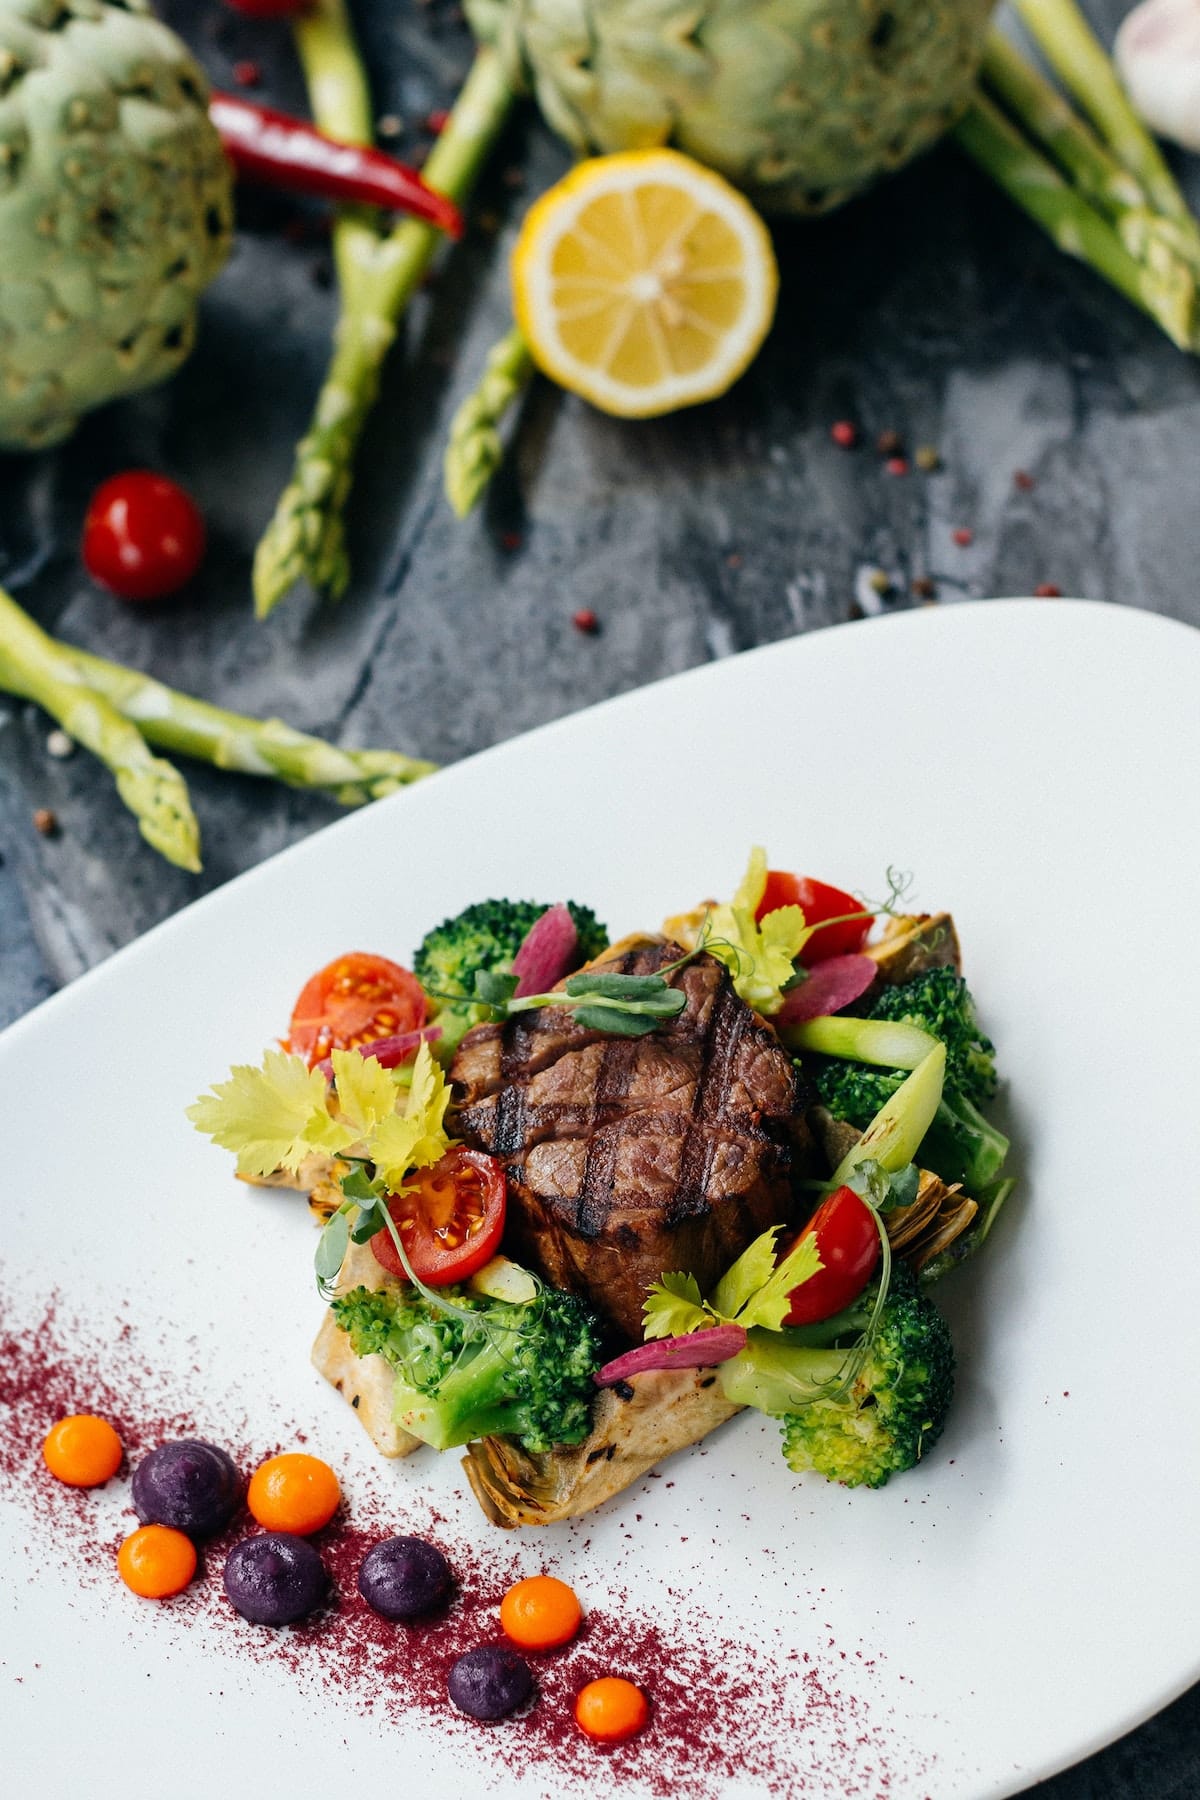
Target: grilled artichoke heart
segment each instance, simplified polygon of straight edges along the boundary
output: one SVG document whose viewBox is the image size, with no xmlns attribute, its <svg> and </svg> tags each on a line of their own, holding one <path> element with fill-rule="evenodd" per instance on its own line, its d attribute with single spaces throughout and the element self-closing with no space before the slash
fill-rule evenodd
<svg viewBox="0 0 1200 1800">
<path fill-rule="evenodd" d="M 615 151 L 670 144 L 724 173 L 767 212 L 824 212 L 928 147 L 964 112 L 976 77 L 993 0 L 466 0 L 467 11 L 479 39 L 499 45 L 513 80 L 533 89 L 548 123 L 580 151 Z"/>
<path fill-rule="evenodd" d="M 85 411 L 165 378 L 185 359 L 194 338 L 196 300 L 226 259 L 232 232 L 231 171 L 207 111 L 207 80 L 177 37 L 151 16 L 147 0 L 0 0 L 0 448 L 36 448 L 67 437 Z"/>
</svg>

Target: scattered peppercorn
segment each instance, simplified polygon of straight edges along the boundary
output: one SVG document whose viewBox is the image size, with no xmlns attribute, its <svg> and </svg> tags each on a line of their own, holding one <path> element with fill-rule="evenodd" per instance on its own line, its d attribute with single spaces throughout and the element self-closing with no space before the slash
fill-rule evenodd
<svg viewBox="0 0 1200 1800">
<path fill-rule="evenodd" d="M 519 167 L 514 165 L 506 168 L 503 172 L 502 179 L 505 186 L 513 190 L 519 190 L 523 188 L 525 183 L 525 176 L 523 170 Z"/>
<path fill-rule="evenodd" d="M 435 109 L 426 116 L 424 128 L 434 136 L 438 136 L 444 131 L 449 120 L 450 114 L 446 109 Z"/>
<path fill-rule="evenodd" d="M 1052 583 L 1041 583 L 1035 587 L 1034 592 L 1035 597 L 1044 598 L 1054 598 L 1062 596 L 1063 590 L 1059 585 Z"/>
<path fill-rule="evenodd" d="M 892 585 L 890 579 L 885 571 L 881 569 L 874 569 L 866 577 L 867 585 L 871 591 L 882 597 L 889 593 Z"/>
<path fill-rule="evenodd" d="M 576 630 L 585 635 L 594 636 L 599 634 L 601 628 L 598 616 L 594 610 L 589 608 L 584 608 L 572 613 L 572 623 Z"/>
<path fill-rule="evenodd" d="M 914 578 L 911 583 L 911 590 L 914 595 L 923 599 L 930 599 L 936 597 L 936 586 L 933 580 L 927 576 Z"/>
<path fill-rule="evenodd" d="M 726 556 L 726 566 L 732 570 L 736 570 L 741 568 L 743 559 L 741 555 L 737 553 L 732 553 Z"/>
<path fill-rule="evenodd" d="M 498 215 L 493 212 L 487 211 L 480 213 L 477 218 L 477 223 L 481 231 L 490 236 L 495 235 L 500 229 L 501 221 Z"/>
<path fill-rule="evenodd" d="M 507 553 L 512 553 L 521 548 L 523 540 L 521 532 L 509 529 L 501 534 L 499 540 L 500 548 Z"/>
<path fill-rule="evenodd" d="M 43 807 L 36 810 L 33 815 L 33 824 L 36 831 L 44 837 L 49 838 L 57 834 L 59 827 L 57 815 L 52 809 Z"/>
<path fill-rule="evenodd" d="M 59 760 L 65 759 L 72 755 L 75 747 L 73 739 L 62 729 L 57 728 L 48 734 L 46 742 L 47 753 L 52 757 Z"/>
<path fill-rule="evenodd" d="M 830 436 L 832 440 L 838 447 L 848 450 L 855 448 L 859 441 L 859 430 L 851 420 L 842 419 L 835 422 L 830 429 Z"/>
<path fill-rule="evenodd" d="M 258 87 L 262 78 L 261 66 L 255 61 L 246 59 L 235 62 L 232 69 L 233 80 L 239 87 L 248 88 Z"/>
<path fill-rule="evenodd" d="M 1036 485 L 1035 478 L 1027 471 L 1023 469 L 1017 469 L 1013 476 L 1014 485 L 1020 492 L 1031 492 Z"/>
<path fill-rule="evenodd" d="M 974 533 L 972 529 L 967 527 L 954 528 L 951 534 L 953 542 L 960 547 L 968 547 L 974 542 Z"/>
<path fill-rule="evenodd" d="M 909 464 L 905 456 L 895 455 L 888 458 L 884 465 L 886 473 L 892 477 L 903 477 L 909 474 Z"/>
<path fill-rule="evenodd" d="M 394 114 L 385 114 L 378 119 L 376 127 L 377 135 L 382 138 L 391 139 L 398 137 L 402 134 L 404 128 L 402 118 Z"/>
<path fill-rule="evenodd" d="M 914 459 L 918 467 L 922 472 L 929 473 L 936 472 L 941 466 L 941 459 L 940 454 L 936 447 L 929 445 L 922 445 L 916 449 Z"/>
<path fill-rule="evenodd" d="M 899 433 L 893 429 L 885 429 L 878 434 L 876 441 L 877 452 L 883 457 L 896 457 L 903 451 L 903 442 Z"/>
</svg>

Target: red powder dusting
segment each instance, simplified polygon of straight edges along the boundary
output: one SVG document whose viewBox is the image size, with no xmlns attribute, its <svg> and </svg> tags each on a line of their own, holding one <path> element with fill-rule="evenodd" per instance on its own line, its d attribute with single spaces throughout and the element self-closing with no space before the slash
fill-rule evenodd
<svg viewBox="0 0 1200 1800">
<path fill-rule="evenodd" d="M 478 1537 L 464 1537 L 429 1498 L 404 1500 L 404 1522 L 397 1520 L 397 1503 L 367 1475 L 350 1480 L 344 1509 L 315 1539 L 334 1581 L 329 1606 L 297 1627 L 279 1631 L 251 1626 L 234 1614 L 220 1584 L 225 1552 L 254 1525 L 244 1513 L 205 1552 L 193 1587 L 165 1607 L 147 1611 L 148 1630 L 169 1612 L 172 1628 L 205 1630 L 220 1654 L 285 1667 L 296 1686 L 387 1724 L 420 1712 L 459 1749 L 499 1771 L 539 1772 L 553 1796 L 594 1791 L 602 1765 L 606 1787 L 628 1777 L 664 1800 L 681 1792 L 705 1800 L 735 1777 L 772 1795 L 835 1794 L 842 1800 L 881 1800 L 892 1791 L 889 1763 L 901 1734 L 872 1720 L 865 1702 L 828 1673 L 851 1659 L 867 1674 L 878 1665 L 863 1653 L 840 1650 L 814 1626 L 809 1648 L 733 1640 L 687 1596 L 681 1599 L 677 1623 L 649 1613 L 611 1580 L 609 1600 L 588 1610 L 580 1636 L 562 1651 L 533 1659 L 538 1692 L 526 1712 L 498 1726 L 483 1727 L 458 1715 L 447 1698 L 446 1677 L 456 1656 L 482 1642 L 503 1642 L 497 1607 L 508 1585 L 531 1569 L 518 1553 L 534 1534 L 505 1539 L 481 1522 Z M 197 1435 L 223 1444 L 246 1474 L 262 1459 L 305 1436 L 294 1423 L 279 1421 L 279 1441 L 254 1441 L 243 1407 L 205 1392 L 198 1348 L 165 1328 L 158 1336 L 173 1361 L 148 1351 L 128 1323 L 88 1326 L 54 1296 L 25 1331 L 12 1328 L 13 1306 L 0 1296 L 0 1474 L 9 1492 L 21 1492 L 39 1537 L 38 1580 L 54 1577 L 117 1588 L 113 1559 L 123 1527 L 100 1541 L 91 1494 L 55 1482 L 41 1462 L 41 1441 L 53 1420 L 74 1411 L 97 1411 L 115 1424 L 132 1460 L 166 1438 Z M 446 1612 L 418 1625 L 395 1625 L 377 1616 L 357 1594 L 357 1572 L 368 1549 L 400 1529 L 428 1536 L 445 1551 L 455 1572 L 456 1590 Z M 605 1750 L 584 1739 L 573 1722 L 573 1698 L 585 1682 L 605 1674 L 625 1674 L 650 1696 L 653 1721 L 643 1737 Z M 933 1764 L 903 1745 L 906 1775 L 927 1775 Z"/>
</svg>

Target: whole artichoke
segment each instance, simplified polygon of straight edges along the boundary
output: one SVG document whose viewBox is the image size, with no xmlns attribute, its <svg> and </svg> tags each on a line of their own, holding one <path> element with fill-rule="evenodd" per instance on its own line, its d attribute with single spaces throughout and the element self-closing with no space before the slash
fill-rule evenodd
<svg viewBox="0 0 1200 1800">
<path fill-rule="evenodd" d="M 192 345 L 197 297 L 226 260 L 232 232 L 231 174 L 217 135 L 207 116 L 207 81 L 178 38 L 150 15 L 147 0 L 0 0 L 0 448 L 37 448 L 67 436 L 85 410 L 163 379 L 183 361 Z"/>
<path fill-rule="evenodd" d="M 532 86 L 548 123 L 581 151 L 606 152 L 670 144 L 723 172 L 767 212 L 820 212 L 834 207 L 886 171 L 893 170 L 933 143 L 966 108 L 981 60 L 985 30 L 995 0 L 465 0 L 477 36 L 500 47 L 514 83 Z"/>
</svg>

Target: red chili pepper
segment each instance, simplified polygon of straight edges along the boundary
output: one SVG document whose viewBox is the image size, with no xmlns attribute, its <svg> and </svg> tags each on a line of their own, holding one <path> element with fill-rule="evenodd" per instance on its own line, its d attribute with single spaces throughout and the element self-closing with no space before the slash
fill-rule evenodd
<svg viewBox="0 0 1200 1800">
<path fill-rule="evenodd" d="M 441 229 L 455 240 L 463 236 L 463 219 L 454 203 L 429 187 L 415 170 L 378 150 L 330 139 L 302 120 L 232 95 L 214 92 L 209 112 L 238 175 L 269 185 L 340 202 L 366 204 L 407 213 Z"/>
</svg>

